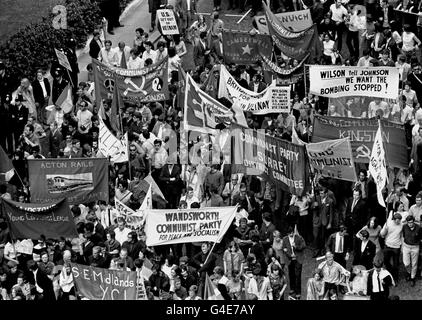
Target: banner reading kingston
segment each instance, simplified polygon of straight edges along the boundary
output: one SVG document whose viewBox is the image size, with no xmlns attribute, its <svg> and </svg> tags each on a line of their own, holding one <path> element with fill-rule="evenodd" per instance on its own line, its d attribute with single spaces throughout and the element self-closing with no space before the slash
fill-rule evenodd
<svg viewBox="0 0 422 320">
<path fill-rule="evenodd" d="M 378 127 L 378 119 L 353 119 L 342 117 L 332 117 L 314 116 L 314 125 L 312 137 L 312 142 L 319 142 L 332 139 L 350 138 L 351 146 L 355 162 L 362 163 L 368 163 L 370 159 L 373 144 Z M 383 135 L 386 147 L 387 162 L 390 167 L 407 168 L 409 163 L 407 153 L 407 147 L 404 126 L 397 123 L 384 120 L 381 120 L 383 131 Z"/>
<path fill-rule="evenodd" d="M 4 199 L 3 198 L 1 207 L 2 215 L 8 220 L 12 238 L 15 239 L 35 239 L 39 238 L 40 234 L 44 234 L 48 238 L 57 239 L 62 236 L 68 238 L 72 238 L 78 236 L 73 217 L 67 200 L 63 199 L 56 201 L 52 201 L 48 204 L 44 204 L 22 203 Z"/>
<path fill-rule="evenodd" d="M 349 138 L 343 138 L 345 139 L 330 140 L 317 143 L 312 143 L 306 144 L 306 148 L 310 164 L 317 173 L 323 176 L 331 178 L 355 182 L 357 179 Z"/>
<path fill-rule="evenodd" d="M 181 243 L 200 242 L 206 241 L 219 243 L 234 219 L 237 211 L 237 207 L 208 207 L 210 208 L 192 209 L 188 209 L 182 210 L 178 209 L 158 210 L 147 210 L 145 230 L 146 236 L 146 242 L 147 246 L 165 245 Z"/>
<path fill-rule="evenodd" d="M 137 273 L 133 271 L 112 270 L 71 263 L 71 268 L 75 285 L 79 294 L 90 300 L 137 300 Z"/>
<path fill-rule="evenodd" d="M 276 13 L 275 15 L 280 21 L 283 26 L 287 29 L 294 32 L 298 32 L 302 31 L 311 27 L 313 23 L 310 11 L 309 9 L 305 10 L 301 10 L 297 11 L 280 13 Z M 255 16 L 254 18 L 257 25 L 258 31 L 262 34 L 269 34 L 267 23 L 265 16 Z"/>
<path fill-rule="evenodd" d="M 222 37 L 224 60 L 226 64 L 231 63 L 245 65 L 254 64 L 260 60 L 261 55 L 268 57 L 271 57 L 273 47 L 271 41 L 271 37 L 268 35 L 258 34 L 252 35 L 248 32 L 236 31 L 223 30 Z"/>
<path fill-rule="evenodd" d="M 232 143 L 232 149 L 234 153 L 234 158 L 235 164 L 243 164 L 247 169 L 246 174 L 262 175 L 266 178 L 280 184 L 283 189 L 297 195 L 301 195 L 307 190 L 309 173 L 305 161 L 305 147 L 302 145 L 297 145 L 288 141 L 266 135 L 263 130 L 241 129 L 237 129 L 231 134 L 234 138 L 234 143 Z"/>
<path fill-rule="evenodd" d="M 281 112 L 286 113 L 290 112 L 290 87 L 278 87 L 273 83 L 263 91 L 259 93 L 254 92 L 246 89 L 241 86 L 228 71 L 225 66 L 221 65 L 218 98 L 224 97 L 232 101 L 236 100 L 243 111 L 250 111 L 254 114 L 281 113 Z"/>
<path fill-rule="evenodd" d="M 85 203 L 100 200 L 108 201 L 108 160 L 105 158 L 75 158 L 67 159 L 62 158 L 58 159 L 34 159 L 28 160 L 28 166 L 31 196 L 31 202 L 38 203 L 47 203 L 60 198 L 67 198 L 70 205 Z"/>
<path fill-rule="evenodd" d="M 349 96 L 358 96 L 379 97 L 383 98 L 396 99 L 399 94 L 399 69 L 395 67 L 361 67 L 327 66 L 309 65 L 310 93 L 322 96 L 335 98 Z"/>
</svg>

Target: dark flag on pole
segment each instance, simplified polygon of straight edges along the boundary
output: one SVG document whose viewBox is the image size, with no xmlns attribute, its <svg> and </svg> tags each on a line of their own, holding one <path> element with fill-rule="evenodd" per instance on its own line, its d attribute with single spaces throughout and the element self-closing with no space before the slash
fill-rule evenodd
<svg viewBox="0 0 422 320">
<path fill-rule="evenodd" d="M 12 161 L 7 155 L 1 145 L 0 147 L 0 182 L 9 182 L 12 177 L 13 177 L 14 173 L 14 167 Z"/>
</svg>

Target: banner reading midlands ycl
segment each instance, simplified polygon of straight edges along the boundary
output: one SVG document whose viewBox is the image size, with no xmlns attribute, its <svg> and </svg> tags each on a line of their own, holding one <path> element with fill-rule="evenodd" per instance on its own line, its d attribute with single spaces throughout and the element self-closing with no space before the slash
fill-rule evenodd
<svg viewBox="0 0 422 320">
<path fill-rule="evenodd" d="M 349 138 L 345 138 L 343 139 L 331 140 L 315 143 L 306 144 L 306 148 L 310 164 L 315 171 L 317 173 L 325 177 L 355 182 L 357 178 Z"/>
<path fill-rule="evenodd" d="M 6 218 L 10 228 L 12 239 L 35 239 L 39 238 L 40 234 L 44 234 L 48 238 L 57 239 L 62 236 L 66 238 L 72 238 L 78 236 L 75 224 L 69 206 L 68 201 L 64 199 L 56 201 L 52 201 L 47 204 L 22 203 L 9 200 L 3 199 L 1 205 L 2 216 Z"/>
<path fill-rule="evenodd" d="M 314 116 L 314 126 L 312 138 L 312 142 L 320 142 L 329 139 L 350 138 L 352 150 L 355 162 L 364 163 L 368 163 L 370 159 L 373 145 L 378 127 L 378 119 L 353 119 L 341 117 L 332 117 Z M 407 168 L 409 163 L 407 153 L 407 148 L 404 125 L 384 120 L 381 120 L 384 142 L 385 140 L 387 162 L 390 167 Z"/>
<path fill-rule="evenodd" d="M 263 130 L 241 129 L 236 129 L 232 134 L 234 141 L 232 148 L 234 151 L 234 158 L 235 164 L 242 164 L 247 169 L 246 174 L 262 175 L 266 178 L 278 183 L 285 190 L 296 195 L 302 195 L 308 186 L 308 175 L 309 177 L 308 167 L 305 163 L 305 149 L 303 145 L 297 145 L 290 142 L 266 135 Z"/>
<path fill-rule="evenodd" d="M 397 99 L 399 92 L 399 69 L 394 67 L 359 67 L 327 66 L 309 65 L 310 88 L 310 92 L 317 95 L 322 96 L 335 98 L 349 96 L 360 96 L 377 97 L 393 99 Z"/>
<path fill-rule="evenodd" d="M 28 160 L 28 166 L 31 196 L 31 202 L 38 203 L 47 203 L 60 198 L 67 198 L 70 205 L 85 203 L 100 200 L 108 201 L 108 160 L 105 158 L 73 158 L 69 159 L 36 159 Z"/>
<path fill-rule="evenodd" d="M 71 268 L 75 285 L 79 294 L 90 300 L 137 300 L 137 273 L 133 271 L 111 270 L 83 265 L 71 263 Z"/>
<path fill-rule="evenodd" d="M 145 229 L 147 246 L 166 245 L 171 244 L 208 241 L 209 242 L 215 242 L 219 243 L 234 219 L 237 211 L 237 207 L 220 207 L 216 208 L 211 207 L 207 208 L 179 210 L 180 209 L 158 210 L 146 210 L 146 222 Z"/>
<path fill-rule="evenodd" d="M 251 35 L 249 32 L 233 31 L 224 30 L 222 34 L 222 38 L 224 59 L 226 64 L 230 63 L 241 64 L 241 65 L 254 64 L 261 59 L 261 54 L 267 57 L 271 56 L 273 46 L 271 42 L 271 36 L 259 34 Z"/>
</svg>

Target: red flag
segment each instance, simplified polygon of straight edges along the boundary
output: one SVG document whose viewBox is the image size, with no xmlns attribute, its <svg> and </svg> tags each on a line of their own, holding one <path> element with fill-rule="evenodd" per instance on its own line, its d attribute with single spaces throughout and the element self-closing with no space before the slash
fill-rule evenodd
<svg viewBox="0 0 422 320">
<path fill-rule="evenodd" d="M 212 282 L 207 273 L 206 275 L 205 285 L 204 294 L 204 300 L 224 300 L 224 298 L 222 297 L 220 292 L 215 286 Z"/>
<path fill-rule="evenodd" d="M 110 112 L 110 123 L 112 127 L 112 129 L 116 131 L 117 132 L 121 132 L 124 130 L 121 128 L 120 121 L 120 108 L 123 107 L 123 103 L 122 99 L 121 94 L 115 80 L 114 84 L 115 83 L 113 91 L 113 97 Z"/>
<path fill-rule="evenodd" d="M 0 181 L 7 182 L 13 177 L 14 173 L 14 167 L 12 161 L 7 155 L 3 148 L 0 145 Z"/>
<path fill-rule="evenodd" d="M 72 97 L 71 90 L 71 86 L 68 84 L 63 90 L 56 102 L 56 105 L 61 107 L 64 113 L 68 113 L 72 111 L 73 107 Z"/>
</svg>

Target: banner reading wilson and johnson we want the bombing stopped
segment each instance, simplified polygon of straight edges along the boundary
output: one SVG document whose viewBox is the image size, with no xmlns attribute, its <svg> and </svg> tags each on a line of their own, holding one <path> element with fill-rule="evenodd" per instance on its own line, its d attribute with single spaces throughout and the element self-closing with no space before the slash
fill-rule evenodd
<svg viewBox="0 0 422 320">
<path fill-rule="evenodd" d="M 31 198 L 31 202 L 36 203 L 45 203 L 50 202 L 55 199 L 67 198 L 69 204 L 77 204 L 100 200 L 108 201 L 108 160 L 105 158 L 72 158 L 70 159 L 40 159 L 28 160 L 28 164 Z"/>
</svg>

